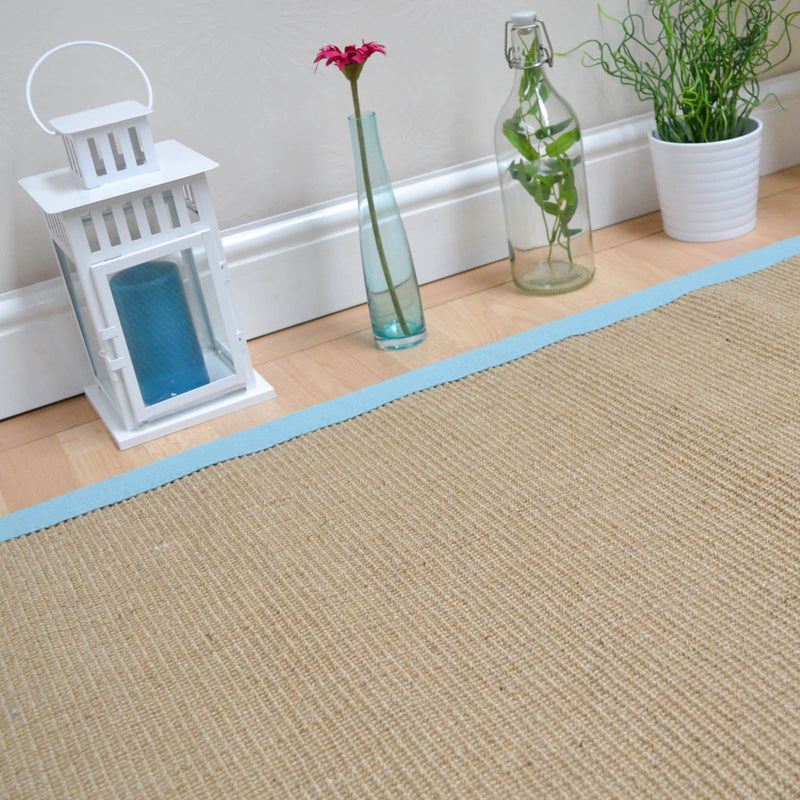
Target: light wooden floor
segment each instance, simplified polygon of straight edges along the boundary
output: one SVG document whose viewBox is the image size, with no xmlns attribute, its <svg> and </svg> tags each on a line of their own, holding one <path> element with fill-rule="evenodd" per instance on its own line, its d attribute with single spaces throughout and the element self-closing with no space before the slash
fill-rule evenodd
<svg viewBox="0 0 800 800">
<path fill-rule="evenodd" d="M 651 214 L 597 231 L 595 237 L 597 273 L 592 283 L 575 293 L 544 298 L 524 295 L 512 287 L 507 261 L 496 262 L 422 287 L 422 294 L 429 334 L 426 343 L 398 353 L 381 352 L 373 345 L 365 306 L 357 307 L 249 342 L 254 367 L 276 388 L 277 399 L 123 452 L 118 451 L 88 402 L 81 396 L 0 422 L 0 513 L 7 513 L 326 400 L 622 296 L 725 259 L 800 233 L 800 170 L 799 166 L 762 178 L 758 228 L 750 234 L 724 243 L 690 244 L 669 239 L 662 232 L 659 214 Z"/>
</svg>

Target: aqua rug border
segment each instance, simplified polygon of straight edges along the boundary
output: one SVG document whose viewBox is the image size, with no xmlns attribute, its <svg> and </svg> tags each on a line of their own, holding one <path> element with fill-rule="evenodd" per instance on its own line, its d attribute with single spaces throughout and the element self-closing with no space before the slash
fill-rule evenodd
<svg viewBox="0 0 800 800">
<path fill-rule="evenodd" d="M 305 434 L 355 417 L 407 395 L 464 377 L 514 360 L 555 342 L 596 330 L 665 305 L 688 293 L 704 287 L 733 280 L 769 267 L 800 252 L 800 235 L 747 253 L 551 323 L 537 327 L 483 347 L 415 370 L 377 384 L 150 464 L 0 518 L 0 542 L 28 534 L 164 485 L 208 466 L 263 450 Z"/>
</svg>

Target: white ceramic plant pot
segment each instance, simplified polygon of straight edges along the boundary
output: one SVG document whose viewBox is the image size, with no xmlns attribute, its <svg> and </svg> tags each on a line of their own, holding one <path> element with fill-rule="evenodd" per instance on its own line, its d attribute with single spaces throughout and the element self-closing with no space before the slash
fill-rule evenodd
<svg viewBox="0 0 800 800">
<path fill-rule="evenodd" d="M 761 120 L 749 118 L 742 136 L 717 142 L 690 144 L 663 142 L 653 130 L 649 138 L 658 196 L 665 232 L 673 238 L 685 241 L 702 242 L 718 241 L 733 238 L 751 231 L 756 223 L 762 126 Z"/>
</svg>

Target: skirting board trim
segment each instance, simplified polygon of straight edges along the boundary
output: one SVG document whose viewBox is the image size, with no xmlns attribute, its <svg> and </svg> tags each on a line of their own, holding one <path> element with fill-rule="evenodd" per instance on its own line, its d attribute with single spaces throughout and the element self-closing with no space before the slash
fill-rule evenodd
<svg viewBox="0 0 800 800">
<path fill-rule="evenodd" d="M 355 198 L 351 196 L 290 212 L 223 231 L 223 244 L 244 329 L 249 339 L 365 302 L 360 262 Z M 395 183 L 394 187 L 421 283 L 427 283 L 508 256 L 494 157 L 489 157 Z M 88 365 L 63 282 L 57 278 L 0 295 L 0 361 L 4 366 L 5 390 L 0 397 L 0 419 L 81 393 L 86 382 Z M 654 210 L 658 207 L 647 141 L 651 116 L 641 115 L 583 131 L 593 228 L 600 228 Z M 779 97 L 784 110 L 770 99 L 756 112 L 764 123 L 761 174 L 765 174 L 800 163 L 800 139 L 794 134 L 800 127 L 800 71 L 763 81 L 761 92 Z"/>
</svg>

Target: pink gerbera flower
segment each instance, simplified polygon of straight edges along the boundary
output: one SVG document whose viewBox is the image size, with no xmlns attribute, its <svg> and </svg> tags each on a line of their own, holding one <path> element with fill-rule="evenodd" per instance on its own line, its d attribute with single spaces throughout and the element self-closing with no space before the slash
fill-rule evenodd
<svg viewBox="0 0 800 800">
<path fill-rule="evenodd" d="M 365 62 L 374 53 L 386 54 L 384 46 L 374 42 L 366 42 L 362 39 L 362 46 L 348 45 L 342 51 L 338 46 L 328 45 L 320 49 L 314 61 L 315 64 L 323 60 L 327 66 L 335 63 L 350 81 L 357 80 Z"/>
</svg>

